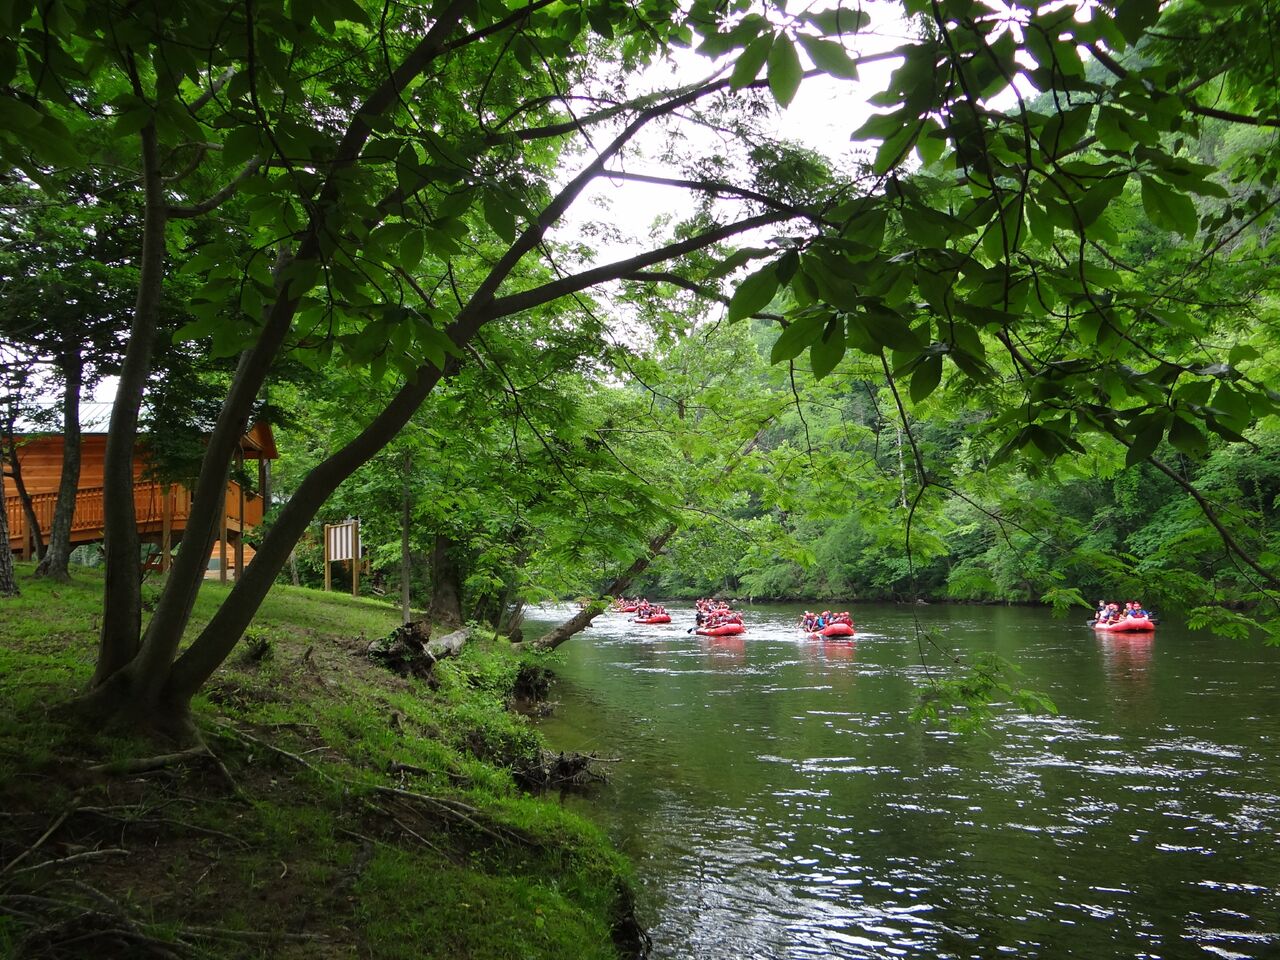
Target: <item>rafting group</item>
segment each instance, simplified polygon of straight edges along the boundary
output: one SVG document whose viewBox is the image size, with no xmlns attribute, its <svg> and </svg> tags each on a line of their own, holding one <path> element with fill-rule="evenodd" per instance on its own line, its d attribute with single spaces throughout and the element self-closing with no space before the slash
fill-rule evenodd
<svg viewBox="0 0 1280 960">
<path fill-rule="evenodd" d="M 1139 632 L 1154 631 L 1156 624 L 1153 614 L 1146 610 L 1136 601 L 1131 600 L 1125 603 L 1122 609 L 1118 603 L 1100 600 L 1094 618 L 1090 623 L 1095 629 L 1122 632 Z"/>
<path fill-rule="evenodd" d="M 652 604 L 645 598 L 628 599 L 624 597 L 620 597 L 614 600 L 612 608 L 615 612 L 636 614 L 632 622 L 654 624 L 671 623 L 671 618 L 664 606 Z"/>
<path fill-rule="evenodd" d="M 826 610 L 820 613 L 805 611 L 801 618 L 800 629 L 811 637 L 832 637 L 851 636 L 855 634 L 854 624 L 848 611 L 834 612 Z"/>
<path fill-rule="evenodd" d="M 727 601 L 704 598 L 695 601 L 695 632 L 700 635 L 709 636 L 725 636 L 741 634 L 746 630 L 741 613 L 734 611 Z"/>
</svg>

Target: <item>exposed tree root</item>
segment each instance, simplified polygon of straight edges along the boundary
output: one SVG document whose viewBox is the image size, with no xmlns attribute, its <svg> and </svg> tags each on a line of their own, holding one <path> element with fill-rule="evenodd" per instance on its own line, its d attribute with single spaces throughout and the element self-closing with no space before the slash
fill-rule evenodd
<svg viewBox="0 0 1280 960">
<path fill-rule="evenodd" d="M 604 773 L 593 768 L 592 764 L 620 762 L 620 758 L 603 758 L 588 754 L 556 752 L 541 749 L 536 758 L 529 763 L 520 765 L 512 770 L 520 784 L 531 790 L 564 789 L 584 789 L 594 784 L 608 781 Z"/>
<path fill-rule="evenodd" d="M 208 760 L 213 758 L 211 751 L 202 744 L 177 752 L 147 757 L 113 761 L 88 767 L 87 771 L 94 774 L 115 775 L 128 775 L 154 771 L 181 764 L 190 760 Z"/>
</svg>

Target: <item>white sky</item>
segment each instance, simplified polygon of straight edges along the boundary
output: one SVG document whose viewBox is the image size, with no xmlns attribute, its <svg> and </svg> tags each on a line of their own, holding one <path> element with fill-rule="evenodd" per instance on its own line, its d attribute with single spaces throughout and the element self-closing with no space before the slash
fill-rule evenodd
<svg viewBox="0 0 1280 960">
<path fill-rule="evenodd" d="M 787 108 L 775 107 L 773 131 L 778 138 L 795 141 L 838 162 L 851 151 L 850 135 L 878 110 L 866 103 L 868 97 L 885 88 L 898 59 L 862 65 L 857 82 L 822 75 L 804 80 L 791 104 Z M 623 233 L 638 238 L 635 244 L 607 244 L 598 240 L 591 241 L 599 253 L 597 263 L 636 253 L 650 226 L 661 216 L 677 215 L 691 208 L 691 198 L 676 188 L 638 183 L 601 180 L 588 190 L 553 234 L 558 241 L 571 241 L 582 235 L 585 222 L 608 217 Z M 874 20 L 866 30 L 842 38 L 851 57 L 856 58 L 891 51 L 910 39 L 896 4 L 866 5 Z M 709 75 L 717 64 L 690 49 L 675 49 L 670 59 L 654 66 L 636 85 L 636 89 L 654 89 L 692 82 Z M 673 175 L 657 162 L 631 157 L 625 165 L 630 172 Z M 638 140 L 641 154 L 655 155 L 665 144 L 655 141 L 656 131 Z M 805 69 L 813 67 L 802 49 L 798 50 Z M 706 133 L 708 150 L 721 147 Z"/>
</svg>

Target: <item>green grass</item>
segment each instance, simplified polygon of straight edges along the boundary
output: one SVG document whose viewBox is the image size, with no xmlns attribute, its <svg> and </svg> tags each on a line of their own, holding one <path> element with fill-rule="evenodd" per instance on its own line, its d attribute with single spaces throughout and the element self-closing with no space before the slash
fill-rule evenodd
<svg viewBox="0 0 1280 960">
<path fill-rule="evenodd" d="M 375 600 L 285 586 L 271 591 L 248 635 L 264 656 L 250 660 L 243 642 L 195 700 L 196 721 L 242 791 L 239 800 L 213 768 L 197 764 L 132 776 L 87 775 L 86 765 L 160 753 L 170 749 L 126 734 L 83 730 L 57 708 L 86 686 L 94 665 L 102 583 L 97 571 L 76 569 L 72 586 L 33 580 L 30 565 L 18 565 L 22 596 L 0 602 L 0 808 L 16 815 L 0 819 L 0 860 L 6 862 L 31 843 L 70 803 L 113 811 L 114 821 L 72 814 L 33 859 L 97 845 L 123 845 L 132 854 L 77 866 L 76 879 L 116 895 L 157 937 L 170 938 L 191 926 L 322 934 L 325 944 L 201 941 L 202 956 L 482 958 L 616 957 L 609 930 L 627 899 L 629 869 L 598 830 L 554 803 L 521 794 L 505 766 L 539 748 L 537 732 L 505 707 L 520 661 L 501 640 L 471 644 L 460 658 L 438 664 L 434 685 L 394 676 L 363 657 L 364 645 L 399 624 L 398 610 Z M 200 593 L 190 635 L 209 620 L 229 588 L 208 582 Z M 0 955 L 23 935 L 22 925 L 6 918 L 0 925 Z M 390 797 L 387 786 L 437 798 L 429 803 Z M 309 766 L 267 749 L 249 736 L 295 755 Z M 159 589 L 151 582 L 143 590 L 148 604 Z"/>
</svg>

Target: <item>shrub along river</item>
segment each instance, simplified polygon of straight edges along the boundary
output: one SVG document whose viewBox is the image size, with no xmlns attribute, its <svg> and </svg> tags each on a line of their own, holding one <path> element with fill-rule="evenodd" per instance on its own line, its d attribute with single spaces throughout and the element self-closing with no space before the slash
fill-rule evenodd
<svg viewBox="0 0 1280 960">
<path fill-rule="evenodd" d="M 853 610 L 859 633 L 854 642 L 812 641 L 795 631 L 800 606 L 760 605 L 743 608 L 750 630 L 740 638 L 689 636 L 693 612 L 674 605 L 672 625 L 643 626 L 611 613 L 561 648 L 556 713 L 542 724 L 552 746 L 625 758 L 609 767 L 611 783 L 589 799 L 565 799 L 606 829 L 638 868 L 641 916 L 662 958 L 975 957 L 1280 957 L 1280 650 L 1162 625 L 1154 636 L 1095 634 L 1077 613 L 1067 622 L 1031 608 L 864 605 Z M 1028 715 L 1003 705 L 985 734 L 962 736 L 908 719 L 927 671 L 947 673 L 936 650 L 924 666 L 914 632 L 916 618 L 945 647 L 967 658 L 991 650 L 1021 667 L 1023 683 L 1052 697 L 1060 715 Z M 533 637 L 574 612 L 567 608 L 541 608 L 525 631 Z"/>
</svg>

